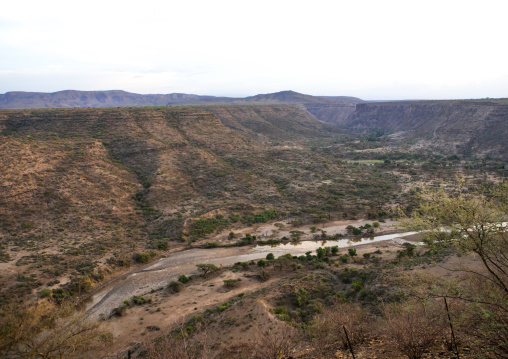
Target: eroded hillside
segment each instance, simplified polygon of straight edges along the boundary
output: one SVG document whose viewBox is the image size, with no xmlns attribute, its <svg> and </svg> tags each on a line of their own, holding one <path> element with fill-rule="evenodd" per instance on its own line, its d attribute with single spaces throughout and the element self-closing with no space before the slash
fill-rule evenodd
<svg viewBox="0 0 508 359">
<path fill-rule="evenodd" d="M 372 167 L 350 165 L 336 159 L 342 148 L 336 144 L 342 136 L 293 107 L 275 106 L 215 107 L 205 108 L 187 107 L 30 110 L 7 110 L 0 112 L 2 188 L 0 219 L 3 287 L 21 296 L 47 285 L 53 286 L 71 281 L 79 291 L 88 284 L 79 282 L 84 275 L 93 274 L 97 280 L 104 276 L 99 267 L 128 265 L 135 253 L 166 250 L 200 242 L 220 229 L 227 231 L 265 218 L 301 221 L 318 221 L 377 212 L 394 201 L 392 195 L 398 186 L 396 177 Z M 195 218 L 219 218 L 203 230 L 196 230 Z"/>
</svg>

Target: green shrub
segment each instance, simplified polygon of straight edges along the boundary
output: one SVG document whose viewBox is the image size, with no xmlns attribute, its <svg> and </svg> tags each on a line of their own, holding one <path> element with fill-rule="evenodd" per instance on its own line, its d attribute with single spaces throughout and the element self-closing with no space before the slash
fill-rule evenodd
<svg viewBox="0 0 508 359">
<path fill-rule="evenodd" d="M 147 303 L 151 303 L 151 299 L 146 300 L 143 296 L 137 297 L 139 296 L 133 296 L 131 302 L 135 305 L 142 305 Z"/>
<path fill-rule="evenodd" d="M 178 293 L 182 291 L 184 287 L 183 283 L 179 281 L 173 281 L 169 283 L 168 288 L 172 293 Z"/>
<path fill-rule="evenodd" d="M 308 300 L 308 294 L 306 290 L 302 287 L 300 289 L 294 292 L 295 297 L 294 302 L 295 305 L 299 307 L 302 307 L 307 304 Z"/>
<path fill-rule="evenodd" d="M 358 255 L 357 254 L 356 248 L 349 248 L 348 251 L 349 256 L 353 257 Z"/>
<path fill-rule="evenodd" d="M 52 295 L 52 290 L 48 288 L 45 288 L 43 289 L 37 293 L 40 298 L 44 298 L 49 297 Z"/>
<path fill-rule="evenodd" d="M 222 312 L 223 311 L 230 307 L 231 305 L 231 303 L 229 302 L 227 302 L 222 305 L 218 307 L 218 311 Z"/>
<path fill-rule="evenodd" d="M 263 270 L 261 270 L 259 274 L 259 279 L 262 281 L 267 281 L 269 279 L 269 275 L 267 271 Z"/>
<path fill-rule="evenodd" d="M 281 240 L 275 239 L 270 239 L 266 240 L 259 240 L 258 239 L 257 244 L 263 245 L 267 244 L 269 245 L 273 244 L 277 244 L 281 242 Z"/>
<path fill-rule="evenodd" d="M 229 216 L 229 220 L 231 223 L 235 223 L 239 221 L 240 220 L 240 216 L 237 214 L 232 214 Z"/>
<path fill-rule="evenodd" d="M 126 313 L 127 309 L 127 305 L 123 304 L 118 307 L 113 309 L 111 313 L 111 316 L 124 316 Z"/>
<path fill-rule="evenodd" d="M 67 291 L 62 288 L 57 288 L 52 290 L 52 296 L 55 301 L 60 304 L 67 299 L 70 298 L 70 294 Z"/>
<path fill-rule="evenodd" d="M 143 263 L 147 263 L 150 259 L 156 255 L 156 253 L 155 252 L 145 253 L 147 252 L 142 252 L 134 255 L 134 260 L 137 262 Z"/>
<path fill-rule="evenodd" d="M 287 309 L 282 307 L 278 307 L 274 309 L 273 312 L 277 318 L 281 319 L 281 320 L 290 322 L 291 320 L 291 318 L 289 314 Z"/>
<path fill-rule="evenodd" d="M 158 242 L 157 247 L 157 249 L 162 250 L 166 250 L 168 245 L 167 242 L 163 241 L 165 242 L 160 241 L 162 242 Z"/>
<path fill-rule="evenodd" d="M 267 253 L 266 259 L 269 260 L 274 260 L 275 258 L 274 254 L 273 253 L 269 253 L 268 255 Z"/>
<path fill-rule="evenodd" d="M 362 288 L 358 293 L 358 297 L 362 299 L 364 299 L 367 295 L 368 293 L 366 289 L 364 288 Z"/>
<path fill-rule="evenodd" d="M 90 291 L 92 288 L 92 283 L 91 279 L 87 276 L 82 276 L 80 277 L 76 277 L 72 278 L 70 283 L 69 284 L 69 290 L 70 294 L 78 293 L 82 293 Z"/>
<path fill-rule="evenodd" d="M 339 252 L 339 247 L 337 246 L 332 246 L 331 249 L 332 255 L 334 255 L 334 256 L 338 254 Z"/>
<path fill-rule="evenodd" d="M 360 290 L 363 284 L 364 283 L 360 280 L 356 281 L 353 281 L 351 287 L 355 292 Z"/>
<path fill-rule="evenodd" d="M 262 259 L 260 259 L 257 263 L 257 264 L 259 267 L 263 267 L 266 266 L 266 261 Z"/>
<path fill-rule="evenodd" d="M 189 282 L 192 279 L 182 274 L 178 277 L 178 281 L 184 284 Z"/>
</svg>

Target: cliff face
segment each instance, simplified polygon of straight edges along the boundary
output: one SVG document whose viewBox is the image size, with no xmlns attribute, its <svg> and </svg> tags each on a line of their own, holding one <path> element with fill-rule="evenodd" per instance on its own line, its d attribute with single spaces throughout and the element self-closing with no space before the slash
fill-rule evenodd
<svg viewBox="0 0 508 359">
<path fill-rule="evenodd" d="M 384 103 L 369 103 L 357 104 L 355 112 L 342 122 L 340 126 L 353 130 L 367 131 L 380 130 L 393 132 L 392 139 L 408 141 L 415 145 L 433 148 L 453 154 L 460 154 L 466 156 L 481 156 L 508 157 L 508 143 L 506 139 L 508 135 L 508 100 L 485 100 L 465 101 L 411 101 Z"/>
</svg>

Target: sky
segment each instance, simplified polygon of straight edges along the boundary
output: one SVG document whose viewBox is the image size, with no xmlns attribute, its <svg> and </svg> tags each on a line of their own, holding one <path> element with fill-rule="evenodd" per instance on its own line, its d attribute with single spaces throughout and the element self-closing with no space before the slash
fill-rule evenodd
<svg viewBox="0 0 508 359">
<path fill-rule="evenodd" d="M 281 0 L 232 1 L 216 0 L 115 1 L 0 0 L 0 93 L 16 91 L 53 92 L 63 90 L 122 90 L 138 93 L 187 93 L 205 95 L 240 97 L 290 90 L 312 95 L 353 96 L 368 100 L 483 98 L 508 97 L 508 0 L 424 0 L 289 1 Z"/>
</svg>

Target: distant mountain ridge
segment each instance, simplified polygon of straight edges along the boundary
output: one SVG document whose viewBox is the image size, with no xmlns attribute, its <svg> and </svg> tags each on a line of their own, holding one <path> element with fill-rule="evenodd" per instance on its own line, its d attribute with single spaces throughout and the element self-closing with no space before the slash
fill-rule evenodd
<svg viewBox="0 0 508 359">
<path fill-rule="evenodd" d="M 0 108 L 5 109 L 57 108 L 95 107 L 126 107 L 149 106 L 163 106 L 175 104 L 183 104 L 205 102 L 226 102 L 232 100 L 229 98 L 224 98 L 209 96 L 201 96 L 178 93 L 166 94 L 147 94 L 147 95 L 132 93 L 121 90 L 95 91 L 86 91 L 66 90 L 52 93 L 30 92 L 8 92 L 0 96 Z"/>
<path fill-rule="evenodd" d="M 0 94 L 0 109 L 66 108 L 78 108 L 89 107 L 94 108 L 117 107 L 162 106 L 183 105 L 246 104 L 290 104 L 298 107 L 313 115 L 320 121 L 335 124 L 343 121 L 354 112 L 356 104 L 364 102 L 356 97 L 338 96 L 334 97 L 306 95 L 292 91 L 284 91 L 268 94 L 261 94 L 249 97 L 241 98 L 206 96 L 179 93 L 165 94 L 140 94 L 132 93 L 121 90 L 97 91 L 86 91 L 66 90 L 52 93 L 30 92 L 9 92 L 5 94 Z"/>
</svg>

